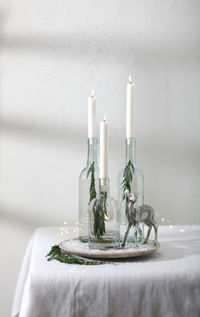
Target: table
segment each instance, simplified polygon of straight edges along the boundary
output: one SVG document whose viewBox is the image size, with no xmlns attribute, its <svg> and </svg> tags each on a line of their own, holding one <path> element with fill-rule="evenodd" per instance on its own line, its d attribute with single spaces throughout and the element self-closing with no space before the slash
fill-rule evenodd
<svg viewBox="0 0 200 317">
<path fill-rule="evenodd" d="M 26 252 L 19 276 L 13 304 L 12 317 L 97 317 L 116 317 L 121 316 L 131 317 L 135 316 L 154 317 L 160 316 L 165 317 L 182 316 L 200 317 L 200 226 L 175 226 L 171 229 L 167 226 L 159 226 L 159 240 L 161 246 L 158 252 L 147 257 L 137 258 L 127 261 L 121 261 L 116 263 L 96 266 L 74 265 L 61 263 L 56 261 L 48 262 L 45 257 L 52 245 L 66 239 L 68 235 L 61 236 L 59 228 L 36 228 Z M 67 230 L 73 232 L 73 227 Z"/>
</svg>

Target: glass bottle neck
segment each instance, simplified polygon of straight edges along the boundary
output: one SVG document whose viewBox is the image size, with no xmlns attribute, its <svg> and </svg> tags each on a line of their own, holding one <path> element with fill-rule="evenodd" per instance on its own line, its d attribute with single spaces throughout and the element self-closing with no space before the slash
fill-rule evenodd
<svg viewBox="0 0 200 317">
<path fill-rule="evenodd" d="M 101 196 L 101 193 L 105 193 L 105 191 L 108 195 L 109 194 L 110 188 L 110 179 L 108 178 L 99 178 L 99 193 Z"/>
<path fill-rule="evenodd" d="M 88 138 L 88 151 L 87 162 L 87 166 L 88 166 L 92 163 L 94 162 L 95 165 L 97 165 L 97 146 L 98 142 L 97 138 Z"/>
<path fill-rule="evenodd" d="M 129 160 L 130 161 L 135 165 L 136 165 L 136 139 L 134 138 L 126 138 L 126 162 L 127 164 Z"/>
</svg>

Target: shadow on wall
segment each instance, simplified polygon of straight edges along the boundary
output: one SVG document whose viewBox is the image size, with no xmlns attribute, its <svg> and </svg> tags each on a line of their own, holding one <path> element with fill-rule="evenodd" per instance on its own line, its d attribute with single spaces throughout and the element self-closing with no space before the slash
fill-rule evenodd
<svg viewBox="0 0 200 317">
<path fill-rule="evenodd" d="M 123 40 L 123 34 L 121 34 L 122 42 L 119 42 L 119 33 L 118 38 L 112 37 L 112 45 L 108 45 L 111 38 L 108 33 L 105 38 L 98 36 L 88 37 L 71 34 L 43 35 L 41 34 L 37 37 L 27 35 L 21 36 L 8 36 L 3 34 L 3 25 L 7 15 L 0 13 L 0 45 L 3 49 L 17 51 L 22 51 L 29 54 L 29 52 L 47 57 L 52 56 L 65 59 L 80 59 L 80 49 L 84 59 L 88 58 L 88 51 L 90 52 L 91 64 L 97 59 L 97 51 L 98 53 L 98 61 L 103 62 L 107 57 L 117 64 L 126 63 L 131 54 L 138 57 L 145 56 L 147 51 L 150 56 L 157 60 L 158 66 L 162 68 L 167 67 L 166 60 L 175 67 L 177 67 L 177 60 L 192 58 L 196 58 L 197 51 L 183 51 L 177 50 L 176 46 L 172 47 L 167 43 L 158 46 L 146 39 L 140 40 L 135 46 L 134 37 L 129 39 L 128 47 L 122 43 L 128 39 Z M 52 146 L 62 146 L 68 142 L 74 142 L 74 139 L 80 140 L 82 136 L 82 129 L 73 129 L 69 124 L 68 128 L 51 126 L 44 122 L 25 121 L 20 118 L 1 118 L 1 107 L 0 109 L 0 134 L 22 135 L 34 139 L 39 143 L 44 143 L 48 142 Z M 196 161 L 200 160 L 200 153 L 195 143 L 190 142 L 187 146 L 186 152 L 184 140 L 174 137 L 170 139 L 170 135 L 165 143 L 164 136 L 160 134 L 155 141 L 161 143 L 156 151 L 152 151 L 152 141 L 150 145 L 147 139 L 141 139 L 142 143 L 141 148 L 146 149 L 142 152 L 148 157 L 150 161 L 153 156 L 158 156 L 160 161 L 166 161 L 166 152 L 169 153 L 168 161 L 172 166 L 175 160 L 179 165 L 179 169 L 184 169 L 186 164 L 190 159 L 191 153 L 193 153 L 193 157 Z M 16 210 L 9 209 L 0 205 L 0 213 L 3 218 L 9 218 L 16 222 L 22 222 L 32 226 L 37 226 L 37 215 L 39 212 L 30 211 L 26 218 L 26 211 Z M 113 150 L 117 153 L 119 144 L 117 138 L 112 138 L 112 144 Z M 45 224 L 47 220 L 43 219 L 39 222 Z M 178 158 L 184 156 L 184 160 Z"/>
<path fill-rule="evenodd" d="M 20 227 L 21 226 L 32 229 L 38 226 L 38 213 L 35 212 L 35 210 L 32 210 L 31 212 L 30 208 L 27 210 L 22 210 L 22 208 L 17 208 L 13 209 L 9 207 L 10 208 L 0 205 L 0 214 L 1 220 L 5 220 L 9 222 L 10 223 L 15 224 Z M 47 225 L 47 221 L 44 215 L 42 215 L 42 220 L 40 214 L 40 220 L 39 222 L 40 226 L 45 226 Z"/>
<path fill-rule="evenodd" d="M 172 46 L 169 39 L 164 38 L 159 42 L 144 35 L 139 37 L 136 32 L 132 34 L 124 34 L 123 31 L 118 33 L 117 36 L 113 34 L 104 34 L 100 31 L 97 33 L 84 35 L 80 34 L 68 33 L 67 32 L 62 34 L 57 32 L 55 34 L 41 33 L 37 36 L 28 33 L 23 35 L 4 35 L 1 30 L 0 37 L 1 46 L 9 50 L 22 51 L 28 54 L 30 52 L 36 54 L 47 56 L 55 56 L 59 58 L 70 58 L 70 60 L 77 59 L 89 58 L 91 63 L 103 60 L 111 60 L 116 63 L 125 63 L 129 62 L 130 56 L 137 57 L 142 57 L 153 56 L 161 64 L 158 66 L 164 66 L 163 61 L 166 59 L 176 67 L 177 60 L 192 58 L 199 58 L 198 50 L 194 50 L 189 45 L 186 50 L 181 47 L 185 45 L 184 41 L 176 43 Z M 3 24 L 3 20 L 1 20 L 2 26 Z"/>
<path fill-rule="evenodd" d="M 79 139 L 82 135 L 81 129 L 73 129 L 60 127 L 55 127 L 48 125 L 44 122 L 43 124 L 35 122 L 34 122 L 17 119 L 0 118 L 0 132 L 5 132 L 8 134 L 21 134 L 26 136 L 27 137 L 33 138 L 40 142 L 44 142 L 43 141 L 52 143 L 56 145 L 63 143 L 61 144 L 68 142 L 74 142 L 74 139 Z"/>
</svg>

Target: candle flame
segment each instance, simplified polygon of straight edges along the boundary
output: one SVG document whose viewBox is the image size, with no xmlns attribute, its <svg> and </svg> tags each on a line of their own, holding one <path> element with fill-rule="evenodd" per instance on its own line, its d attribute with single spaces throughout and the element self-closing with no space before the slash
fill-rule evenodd
<svg viewBox="0 0 200 317">
<path fill-rule="evenodd" d="M 91 93 L 91 97 L 94 97 L 94 90 L 92 90 Z"/>
<path fill-rule="evenodd" d="M 107 115 L 104 115 L 104 121 L 108 120 L 107 119 Z"/>
<path fill-rule="evenodd" d="M 131 83 L 132 82 L 131 75 L 129 75 L 129 82 Z"/>
</svg>

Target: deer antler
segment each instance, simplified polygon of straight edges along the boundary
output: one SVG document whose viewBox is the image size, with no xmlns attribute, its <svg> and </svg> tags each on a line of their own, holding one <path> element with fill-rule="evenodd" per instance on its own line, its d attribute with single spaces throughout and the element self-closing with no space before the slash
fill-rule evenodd
<svg viewBox="0 0 200 317">
<path fill-rule="evenodd" d="M 130 190 L 126 189 L 125 192 L 124 192 L 127 197 L 129 196 L 129 191 Z"/>
</svg>

